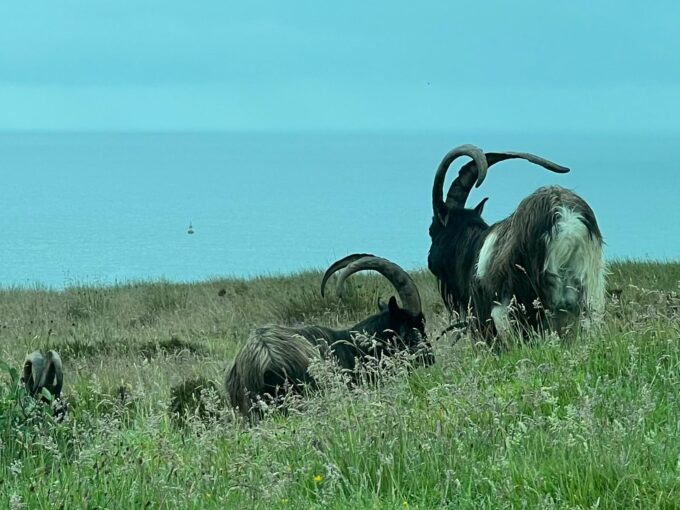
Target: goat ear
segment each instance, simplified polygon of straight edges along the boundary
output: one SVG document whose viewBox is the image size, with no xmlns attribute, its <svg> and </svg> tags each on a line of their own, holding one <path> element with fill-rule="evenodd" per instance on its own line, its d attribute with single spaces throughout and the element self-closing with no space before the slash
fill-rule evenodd
<svg viewBox="0 0 680 510">
<path fill-rule="evenodd" d="M 388 308 L 390 315 L 394 315 L 398 314 L 401 309 L 400 308 L 395 297 L 391 296 L 388 303 Z"/>
<path fill-rule="evenodd" d="M 478 205 L 474 208 L 474 211 L 480 216 L 481 216 L 486 202 L 489 198 L 490 197 L 486 197 L 480 201 Z"/>
<path fill-rule="evenodd" d="M 380 312 L 383 312 L 388 310 L 388 305 L 384 302 L 383 302 L 381 298 L 378 298 L 378 308 Z"/>
</svg>

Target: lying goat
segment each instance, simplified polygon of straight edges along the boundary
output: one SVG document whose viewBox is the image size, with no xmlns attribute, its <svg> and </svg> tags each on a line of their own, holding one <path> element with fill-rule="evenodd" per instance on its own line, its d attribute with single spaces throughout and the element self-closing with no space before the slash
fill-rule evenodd
<svg viewBox="0 0 680 510">
<path fill-rule="evenodd" d="M 347 329 L 337 330 L 322 326 L 287 327 L 274 325 L 257 329 L 240 350 L 226 376 L 226 388 L 233 406 L 238 408 L 244 415 L 250 414 L 255 400 L 262 397 L 274 398 L 282 389 L 289 387 L 295 389 L 304 383 L 314 384 L 307 370 L 311 361 L 322 356 L 333 356 L 342 368 L 354 370 L 356 360 L 369 356 L 379 358 L 401 350 L 415 353 L 424 348 L 420 360 L 428 365 L 434 362 L 430 346 L 425 339 L 425 319 L 422 313 L 421 300 L 415 284 L 408 274 L 399 266 L 385 259 L 366 254 L 355 254 L 344 258 L 331 265 L 322 279 L 321 292 L 324 296 L 325 285 L 332 274 L 344 268 L 338 282 L 338 295 L 342 290 L 345 280 L 353 273 L 363 270 L 374 270 L 382 274 L 393 284 L 401 299 L 402 307 L 391 297 L 387 305 L 379 304 L 380 312 Z M 355 340 L 356 335 L 371 337 L 374 341 L 368 347 Z"/>
<path fill-rule="evenodd" d="M 478 328 L 489 342 L 498 334 L 508 332 L 513 321 L 522 330 L 542 331 L 549 329 L 561 332 L 576 326 L 582 313 L 601 312 L 604 300 L 605 268 L 602 254 L 603 240 L 593 212 L 586 202 L 572 191 L 556 186 L 542 187 L 523 200 L 509 217 L 490 226 L 481 217 L 486 197 L 473 209 L 465 209 L 465 203 L 473 185 L 480 186 L 485 179 L 488 167 L 508 159 L 524 159 L 557 173 L 567 173 L 569 169 L 531 154 L 510 152 L 485 154 L 473 145 L 463 145 L 449 152 L 441 162 L 435 176 L 433 191 L 433 219 L 430 228 L 431 245 L 427 265 L 439 282 L 442 297 L 448 308 L 465 318 L 468 310 L 472 312 Z M 473 159 L 461 168 L 443 201 L 443 186 L 447 170 L 453 161 L 461 156 L 468 156 Z"/>
</svg>

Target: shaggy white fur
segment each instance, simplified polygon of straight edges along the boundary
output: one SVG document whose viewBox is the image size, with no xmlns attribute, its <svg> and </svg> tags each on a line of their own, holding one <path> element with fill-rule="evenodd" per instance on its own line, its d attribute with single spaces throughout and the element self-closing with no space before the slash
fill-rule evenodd
<svg viewBox="0 0 680 510">
<path fill-rule="evenodd" d="M 491 264 L 494 253 L 497 236 L 496 232 L 491 232 L 485 239 L 481 248 L 476 266 L 476 277 L 481 280 L 486 275 L 487 271 Z"/>
<path fill-rule="evenodd" d="M 591 237 L 581 215 L 562 205 L 557 211 L 558 219 L 553 230 L 546 237 L 547 250 L 544 270 L 557 277 L 558 284 L 553 287 L 551 308 L 568 308 L 584 303 L 591 313 L 601 313 L 604 305 L 606 271 L 602 256 L 602 246 L 597 240 Z"/>
</svg>

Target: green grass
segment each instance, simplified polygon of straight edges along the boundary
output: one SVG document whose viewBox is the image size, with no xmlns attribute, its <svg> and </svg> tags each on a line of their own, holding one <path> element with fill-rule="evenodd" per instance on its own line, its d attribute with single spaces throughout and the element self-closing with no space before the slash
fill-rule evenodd
<svg viewBox="0 0 680 510">
<path fill-rule="evenodd" d="M 332 292 L 323 300 L 319 294 L 320 272 L 310 272 L 286 277 L 212 281 L 191 285 L 163 282 L 103 288 L 81 286 L 58 293 L 43 289 L 0 291 L 0 358 L 8 367 L 0 366 L 0 507 L 17 508 L 263 508 L 271 509 L 345 508 L 680 508 L 680 263 L 617 262 L 612 263 L 606 321 L 599 329 L 564 343 L 552 338 L 533 346 L 518 345 L 495 355 L 467 338 L 455 344 L 449 334 L 435 343 L 436 365 L 407 372 L 400 362 L 377 384 L 349 390 L 330 367 L 318 367 L 323 389 L 282 416 L 275 412 L 255 428 L 245 427 L 217 394 L 201 390 L 212 382 L 222 391 L 223 371 L 253 328 L 268 323 L 295 324 L 304 322 L 346 327 L 374 312 L 378 298 L 391 295 L 384 279 L 358 276 L 349 281 L 350 289 L 342 302 Z M 23 393 L 9 367 L 19 369 L 26 354 L 36 348 L 57 348 L 64 360 L 69 411 L 63 423 L 56 422 Z M 414 274 L 423 298 L 430 336 L 434 338 L 449 322 L 431 276 L 424 271 Z M 180 392 L 206 396 L 194 415 L 175 401 L 171 387 L 192 379 Z M 167 410 L 172 406 L 187 411 L 178 423 Z"/>
</svg>

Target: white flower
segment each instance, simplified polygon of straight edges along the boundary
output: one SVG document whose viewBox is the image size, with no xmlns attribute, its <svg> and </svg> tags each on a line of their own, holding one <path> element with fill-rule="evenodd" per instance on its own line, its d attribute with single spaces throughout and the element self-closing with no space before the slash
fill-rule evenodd
<svg viewBox="0 0 680 510">
<path fill-rule="evenodd" d="M 16 476 L 21 473 L 21 472 L 23 468 L 23 463 L 19 460 L 15 460 L 9 467 L 9 469 L 12 474 L 12 475 Z"/>
<path fill-rule="evenodd" d="M 9 508 L 12 510 L 20 510 L 26 508 L 26 504 L 22 502 L 21 495 L 20 497 L 17 493 L 11 495 L 9 503 Z"/>
</svg>

